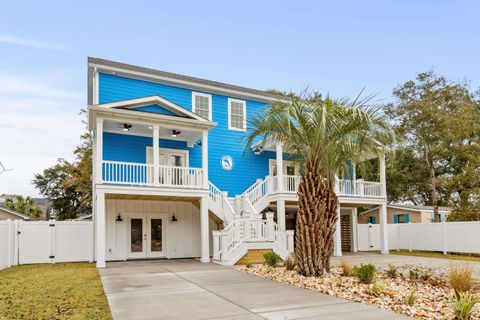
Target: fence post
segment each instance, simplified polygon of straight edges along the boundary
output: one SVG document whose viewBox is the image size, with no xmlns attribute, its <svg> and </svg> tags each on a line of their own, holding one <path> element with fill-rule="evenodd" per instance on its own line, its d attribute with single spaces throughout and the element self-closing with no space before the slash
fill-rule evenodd
<svg viewBox="0 0 480 320">
<path fill-rule="evenodd" d="M 412 225 L 409 221 L 407 224 L 408 224 L 408 231 L 409 229 L 408 236 L 408 246 L 409 252 L 412 252 Z"/>
<path fill-rule="evenodd" d="M 8 249 L 8 256 L 7 267 L 11 267 L 12 265 L 13 256 L 14 248 L 13 249 L 14 243 L 14 232 L 13 234 L 14 225 L 11 219 L 7 219 L 8 227 Z"/>
<path fill-rule="evenodd" d="M 15 222 L 14 233 L 15 237 L 14 238 L 14 265 L 20 265 L 20 238 L 22 230 L 21 229 L 21 225 L 22 221 L 21 220 L 17 220 L 13 222 Z"/>
<path fill-rule="evenodd" d="M 401 251 L 400 250 L 401 244 L 401 231 L 402 229 L 400 225 L 399 224 L 393 225 L 396 226 L 398 238 L 397 247 L 397 252 Z"/>
<path fill-rule="evenodd" d="M 448 243 L 447 238 L 447 226 L 446 221 L 442 221 L 443 233 L 443 254 L 447 255 L 447 247 Z"/>
<path fill-rule="evenodd" d="M 51 263 L 55 263 L 55 225 L 56 225 L 55 221 L 50 220 L 49 222 L 50 234 L 50 261 Z"/>
</svg>

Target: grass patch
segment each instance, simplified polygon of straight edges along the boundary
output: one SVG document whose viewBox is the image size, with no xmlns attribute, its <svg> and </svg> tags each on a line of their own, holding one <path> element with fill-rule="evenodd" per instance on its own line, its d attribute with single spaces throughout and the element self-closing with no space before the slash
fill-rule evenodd
<svg viewBox="0 0 480 320">
<path fill-rule="evenodd" d="M 390 250 L 390 254 L 395 255 L 416 256 L 421 257 L 436 258 L 453 260 L 472 261 L 480 262 L 480 257 L 478 256 L 462 255 L 463 254 L 447 253 L 445 256 L 444 254 L 440 252 L 418 251 L 413 251 L 411 252 L 407 250 L 402 250 L 398 251 L 394 250 Z"/>
<path fill-rule="evenodd" d="M 0 271 L 0 319 L 112 319 L 107 300 L 95 264 L 91 263 L 60 263 L 56 264 L 45 264 L 25 265 L 13 267 Z"/>
</svg>

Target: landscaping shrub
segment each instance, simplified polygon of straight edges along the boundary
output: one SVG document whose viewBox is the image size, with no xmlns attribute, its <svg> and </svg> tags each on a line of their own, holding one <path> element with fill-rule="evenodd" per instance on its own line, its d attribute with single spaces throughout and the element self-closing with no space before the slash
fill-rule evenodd
<svg viewBox="0 0 480 320">
<path fill-rule="evenodd" d="M 253 265 L 252 263 L 247 263 L 246 266 L 246 268 L 250 268 L 254 266 Z"/>
<path fill-rule="evenodd" d="M 460 299 L 460 294 L 469 291 L 473 287 L 472 268 L 468 265 L 459 266 L 451 265 L 449 272 L 449 286 L 453 289 L 457 299 Z"/>
<path fill-rule="evenodd" d="M 393 279 L 397 277 L 398 275 L 398 267 L 395 266 L 391 264 L 389 264 L 388 268 L 385 272 L 388 277 Z"/>
<path fill-rule="evenodd" d="M 271 267 L 276 267 L 281 260 L 281 259 L 275 252 L 271 251 L 270 251 L 263 254 L 264 262 L 267 265 Z"/>
<path fill-rule="evenodd" d="M 353 271 L 353 267 L 345 260 L 342 260 L 340 264 L 340 268 L 342 269 L 342 276 L 352 276 Z"/>
<path fill-rule="evenodd" d="M 420 278 L 421 271 L 418 267 L 409 270 L 409 276 L 410 280 L 415 281 L 419 280 Z"/>
<path fill-rule="evenodd" d="M 383 287 L 378 283 L 376 282 L 371 285 L 371 286 L 368 293 L 373 296 L 378 297 L 382 292 L 383 291 Z"/>
<path fill-rule="evenodd" d="M 404 304 L 408 305 L 409 306 L 413 306 L 415 303 L 417 299 L 417 297 L 414 291 L 413 291 L 404 297 Z"/>
<path fill-rule="evenodd" d="M 360 267 L 354 267 L 353 271 L 353 275 L 358 278 L 360 282 L 366 284 L 370 284 L 372 283 L 376 273 L 376 267 L 372 264 L 361 264 Z"/>
<path fill-rule="evenodd" d="M 433 273 L 430 269 L 426 269 L 421 271 L 419 277 L 420 275 L 420 279 L 424 281 L 428 281 L 434 274 Z"/>
<path fill-rule="evenodd" d="M 286 270 L 290 270 L 288 271 L 294 270 L 297 262 L 296 259 L 295 253 L 291 253 L 287 258 L 284 263 Z"/>
<path fill-rule="evenodd" d="M 455 295 L 451 303 L 450 307 L 455 316 L 455 319 L 462 320 L 469 320 L 474 307 L 476 303 L 480 301 L 480 298 L 476 297 L 468 292 L 463 292 L 457 296 Z"/>
</svg>

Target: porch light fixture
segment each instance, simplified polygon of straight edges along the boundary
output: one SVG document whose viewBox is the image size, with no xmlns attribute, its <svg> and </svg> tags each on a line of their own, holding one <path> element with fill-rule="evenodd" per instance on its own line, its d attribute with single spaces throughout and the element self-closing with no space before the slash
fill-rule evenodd
<svg viewBox="0 0 480 320">
<path fill-rule="evenodd" d="M 118 213 L 116 220 L 118 222 L 122 222 L 123 220 L 120 213 Z"/>
<path fill-rule="evenodd" d="M 181 131 L 176 130 L 172 130 L 171 136 L 174 137 L 178 137 L 176 136 L 181 134 Z"/>
<path fill-rule="evenodd" d="M 259 147 L 256 147 L 253 151 L 255 155 L 260 155 L 262 151 L 263 150 Z"/>
<path fill-rule="evenodd" d="M 178 220 L 175 216 L 175 214 L 173 213 L 171 218 L 171 222 L 177 222 Z"/>
<path fill-rule="evenodd" d="M 151 126 L 149 126 L 148 129 L 151 130 L 154 128 Z"/>
</svg>

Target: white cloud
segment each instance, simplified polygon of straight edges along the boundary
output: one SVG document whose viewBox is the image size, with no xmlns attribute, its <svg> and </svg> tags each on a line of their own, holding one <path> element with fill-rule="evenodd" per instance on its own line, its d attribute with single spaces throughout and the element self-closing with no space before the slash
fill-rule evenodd
<svg viewBox="0 0 480 320">
<path fill-rule="evenodd" d="M 5 167 L 15 170 L 0 174 L 0 193 L 17 193 L 36 196 L 39 194 L 30 183 L 35 174 L 54 164 L 57 158 L 63 157 L 71 160 L 73 148 L 78 144 L 80 135 L 85 129 L 78 114 L 79 110 L 85 106 L 85 94 L 80 91 L 70 90 L 62 87 L 64 79 L 43 74 L 25 76 L 14 74 L 0 73 L 0 159 Z"/>
<path fill-rule="evenodd" d="M 31 39 L 29 39 L 13 36 L 4 34 L 0 34 L 0 42 L 3 43 L 14 45 L 32 47 L 32 48 L 49 49 L 56 50 L 61 49 L 61 47 L 57 45 L 50 43 L 43 42 Z"/>
</svg>

